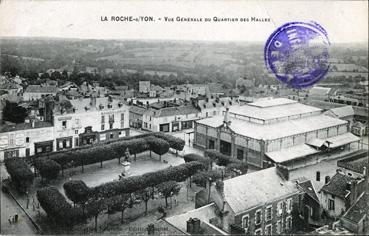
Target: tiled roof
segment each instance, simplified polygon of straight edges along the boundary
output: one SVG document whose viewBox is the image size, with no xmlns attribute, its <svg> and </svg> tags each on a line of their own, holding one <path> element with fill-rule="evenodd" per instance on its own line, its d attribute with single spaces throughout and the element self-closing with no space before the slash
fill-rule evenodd
<svg viewBox="0 0 369 236">
<path fill-rule="evenodd" d="M 57 91 L 57 87 L 53 86 L 47 86 L 33 85 L 29 85 L 26 89 L 25 93 L 56 93 Z"/>
<path fill-rule="evenodd" d="M 38 121 L 34 123 L 34 127 L 33 128 L 31 123 L 24 123 L 9 125 L 1 125 L 0 128 L 0 133 L 16 131 L 21 130 L 35 129 L 39 128 L 52 127 L 52 124 L 47 122 Z"/>
<path fill-rule="evenodd" d="M 162 108 L 158 110 L 152 109 L 148 111 L 148 114 L 155 117 L 165 117 L 170 116 L 179 115 L 196 114 L 200 112 L 195 108 L 192 106 L 178 106 L 176 107 L 172 107 Z"/>
<path fill-rule="evenodd" d="M 347 184 L 354 180 L 355 179 L 351 177 L 340 173 L 336 173 L 330 180 L 329 182 L 322 187 L 321 191 L 332 194 L 332 195 L 340 197 L 344 199 L 347 193 Z"/>
<path fill-rule="evenodd" d="M 143 115 L 146 110 L 145 108 L 136 106 L 131 106 L 129 109 L 130 112 L 137 114 Z"/>
<path fill-rule="evenodd" d="M 366 150 L 362 150 L 358 152 L 355 155 L 350 157 L 346 159 L 340 160 L 337 162 L 337 166 L 340 167 L 359 173 L 363 173 L 364 169 L 364 167 L 366 167 L 366 171 L 369 171 L 369 160 L 368 151 Z"/>
<path fill-rule="evenodd" d="M 282 179 L 277 173 L 276 166 L 271 168 L 265 169 L 255 172 L 243 175 L 230 179 L 224 180 L 224 193 L 225 199 L 233 211 L 237 214 L 259 205 L 263 205 L 281 198 L 293 194 L 301 192 L 293 182 Z M 258 183 L 265 183 L 263 184 L 256 184 Z"/>
<path fill-rule="evenodd" d="M 349 209 L 344 215 L 343 218 L 346 219 L 347 219 L 355 223 L 359 223 L 363 218 L 367 213 L 368 215 L 369 202 L 368 193 L 365 193 L 365 191 Z"/>
<path fill-rule="evenodd" d="M 340 125 L 346 124 L 347 121 L 342 120 L 324 115 L 314 115 L 316 116 L 307 117 L 299 119 L 289 120 L 276 123 L 263 125 L 250 122 L 243 120 L 237 119 L 230 117 L 231 124 L 228 127 L 236 133 L 246 137 L 257 139 L 271 140 L 294 135 L 299 134 L 335 126 Z M 204 119 L 197 121 L 197 123 L 206 125 L 212 127 L 219 127 L 223 125 L 224 117 L 222 116 L 216 116 Z"/>
</svg>

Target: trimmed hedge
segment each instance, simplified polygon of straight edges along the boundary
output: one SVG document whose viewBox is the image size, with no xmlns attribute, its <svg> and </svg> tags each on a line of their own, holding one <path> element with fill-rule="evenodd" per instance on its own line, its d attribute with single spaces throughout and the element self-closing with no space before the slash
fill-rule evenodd
<svg viewBox="0 0 369 236">
<path fill-rule="evenodd" d="M 174 137 L 174 136 L 163 133 L 157 132 L 158 133 L 153 133 L 152 135 L 159 138 L 163 139 L 169 143 L 170 147 L 176 150 L 181 151 L 184 149 L 185 144 L 185 140 L 184 140 L 180 138 Z"/>
<path fill-rule="evenodd" d="M 179 182 L 183 181 L 197 172 L 197 171 L 202 170 L 205 168 L 203 164 L 199 162 L 191 162 L 189 163 L 185 163 L 177 166 L 169 167 L 165 169 L 154 172 L 150 172 L 140 176 L 133 176 L 117 181 L 108 182 L 90 189 L 91 193 L 89 196 L 91 198 L 112 197 L 117 195 L 136 192 L 136 191 L 155 186 L 163 182 L 169 181 L 171 180 Z"/>
<path fill-rule="evenodd" d="M 212 149 L 208 149 L 206 150 L 205 151 L 205 156 L 210 158 L 211 159 L 216 162 L 217 165 L 222 166 L 226 166 L 232 163 L 245 163 L 237 159 L 229 157 L 229 156 L 223 154 L 216 150 Z"/>
<path fill-rule="evenodd" d="M 35 161 L 35 167 L 39 172 L 42 178 L 51 179 L 56 179 L 61 169 L 61 166 L 56 162 L 52 160 L 48 159 L 40 159 Z"/>
<path fill-rule="evenodd" d="M 183 156 L 184 159 L 186 163 L 189 162 L 197 161 L 202 163 L 206 166 L 207 166 L 211 163 L 211 159 L 205 157 L 197 154 L 191 153 L 189 154 L 187 154 Z"/>
<path fill-rule="evenodd" d="M 85 218 L 84 217 L 82 209 L 78 208 L 74 208 L 70 205 L 62 194 L 54 187 L 47 187 L 41 189 L 37 191 L 37 198 L 41 206 L 47 214 L 50 217 L 60 224 L 71 225 L 75 224 L 79 222 L 83 222 Z"/>
<path fill-rule="evenodd" d="M 157 154 L 161 156 L 162 155 L 168 152 L 170 147 L 169 143 L 163 139 L 151 136 L 147 137 L 145 139 L 148 144 L 150 150 Z"/>
<path fill-rule="evenodd" d="M 17 157 L 13 158 L 9 158 L 5 159 L 5 167 L 11 178 L 20 190 L 25 192 L 27 187 L 29 187 L 33 182 L 34 178 L 34 174 L 30 169 L 23 159 L 19 158 L 20 157 Z"/>
<path fill-rule="evenodd" d="M 90 188 L 81 180 L 72 180 L 63 184 L 63 187 L 66 195 L 69 199 L 75 203 L 79 204 L 84 203 L 86 202 L 90 193 Z"/>
</svg>

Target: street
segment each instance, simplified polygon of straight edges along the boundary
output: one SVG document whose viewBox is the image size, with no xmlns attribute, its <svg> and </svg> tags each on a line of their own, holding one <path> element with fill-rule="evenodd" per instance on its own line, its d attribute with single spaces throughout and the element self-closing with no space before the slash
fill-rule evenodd
<svg viewBox="0 0 369 236">
<path fill-rule="evenodd" d="M 1 206 L 1 229 L 0 231 L 2 235 L 34 235 L 38 232 L 29 219 L 22 210 L 13 199 L 11 196 L 5 193 L 1 192 L 0 196 Z M 9 217 L 14 215 L 18 214 L 19 218 L 17 223 L 10 224 L 8 221 Z M 5 178 L 8 176 L 4 165 L 1 165 L 0 168 L 1 174 L 1 178 Z"/>
</svg>

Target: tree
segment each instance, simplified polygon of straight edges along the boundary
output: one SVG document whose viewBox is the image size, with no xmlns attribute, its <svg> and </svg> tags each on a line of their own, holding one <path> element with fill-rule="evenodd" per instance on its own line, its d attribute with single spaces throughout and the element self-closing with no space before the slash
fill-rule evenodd
<svg viewBox="0 0 369 236">
<path fill-rule="evenodd" d="M 108 201 L 108 206 L 109 210 L 114 211 L 120 211 L 121 213 L 121 223 L 124 223 L 124 212 L 128 207 L 132 206 L 132 202 L 131 195 L 129 194 L 123 194 L 110 198 Z"/>
<path fill-rule="evenodd" d="M 168 197 L 170 197 L 178 194 L 181 188 L 181 187 L 177 182 L 173 181 L 168 181 L 157 185 L 156 187 L 157 187 L 158 192 L 160 192 L 165 199 L 166 209 L 168 206 Z"/>
<path fill-rule="evenodd" d="M 145 204 L 145 216 L 147 213 L 147 208 L 148 202 L 153 195 L 154 189 L 150 187 L 149 187 L 147 188 L 146 188 L 136 192 L 137 196 L 143 200 Z"/>
<path fill-rule="evenodd" d="M 7 101 L 3 111 L 3 117 L 4 121 L 9 121 L 15 123 L 24 123 L 25 119 L 27 116 L 27 110 L 23 107 L 17 105 L 19 104 Z"/>
<path fill-rule="evenodd" d="M 66 195 L 69 199 L 73 201 L 73 203 L 81 204 L 83 207 L 84 210 L 84 205 L 88 199 L 90 192 L 90 188 L 81 180 L 72 180 L 63 184 L 63 187 Z"/>
<path fill-rule="evenodd" d="M 61 166 L 56 162 L 52 160 L 48 159 L 37 159 L 35 162 L 35 167 L 39 172 L 42 178 L 44 178 L 48 180 L 55 179 L 57 178 L 59 173 L 61 169 Z"/>
<path fill-rule="evenodd" d="M 5 165 L 6 169 L 15 185 L 17 186 L 18 190 L 22 192 L 26 192 L 28 187 L 32 184 L 34 179 L 34 175 L 27 165 L 24 160 L 18 157 L 14 158 L 9 158 L 5 159 Z"/>
</svg>

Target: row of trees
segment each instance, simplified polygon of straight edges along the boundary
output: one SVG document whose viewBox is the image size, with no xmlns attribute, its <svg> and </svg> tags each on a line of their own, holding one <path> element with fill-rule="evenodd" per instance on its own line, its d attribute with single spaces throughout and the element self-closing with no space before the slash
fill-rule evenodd
<svg viewBox="0 0 369 236">
<path fill-rule="evenodd" d="M 145 204 L 145 214 L 147 211 L 147 206 L 150 199 L 153 199 L 154 192 L 159 192 L 165 198 L 166 206 L 168 206 L 168 198 L 176 194 L 180 191 L 180 185 L 177 183 L 185 180 L 199 171 L 205 168 L 203 164 L 198 162 L 192 162 L 154 172 L 149 173 L 139 176 L 134 176 L 118 181 L 106 183 L 90 189 L 84 182 L 79 180 L 66 182 L 63 186 L 66 196 L 73 202 L 79 206 L 73 208 L 55 188 L 45 188 L 38 191 L 37 194 L 40 204 L 47 214 L 51 218 L 62 224 L 70 225 L 76 223 L 91 217 L 95 217 L 95 227 L 97 224 L 97 218 L 100 213 L 106 210 L 110 214 L 119 211 L 122 213 L 122 222 L 124 212 L 128 207 L 132 207 L 136 203 L 143 201 Z M 78 218 L 80 220 L 72 220 Z"/>
<path fill-rule="evenodd" d="M 99 145 L 87 148 L 76 149 L 66 152 L 52 153 L 46 156 L 40 157 L 39 158 L 35 157 L 34 163 L 35 167 L 39 172 L 42 178 L 51 179 L 57 178 L 59 172 L 69 168 L 81 166 L 83 171 L 85 165 L 93 164 L 100 162 L 102 167 L 103 161 L 118 159 L 119 162 L 124 153 L 128 150 L 130 154 L 134 154 L 135 155 L 147 151 L 153 152 L 160 156 L 168 152 L 169 148 L 172 148 L 178 150 L 183 150 L 185 142 L 184 140 L 168 135 L 159 133 L 149 133 L 151 134 L 142 135 L 138 137 L 132 137 L 129 139 L 120 140 L 115 142 L 108 143 L 104 145 Z"/>
</svg>

